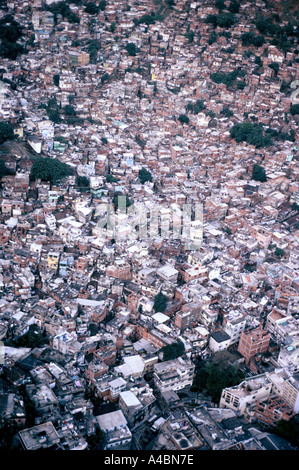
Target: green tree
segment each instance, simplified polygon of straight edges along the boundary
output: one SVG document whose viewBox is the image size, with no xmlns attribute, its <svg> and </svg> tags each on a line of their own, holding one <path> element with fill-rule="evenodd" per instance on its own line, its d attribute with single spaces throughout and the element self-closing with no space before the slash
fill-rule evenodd
<svg viewBox="0 0 299 470">
<path fill-rule="evenodd" d="M 257 164 L 254 164 L 253 167 L 252 175 L 252 179 L 256 181 L 264 182 L 267 180 L 266 175 L 265 169 L 261 166 Z"/>
<path fill-rule="evenodd" d="M 188 31 L 186 34 L 186 36 L 189 42 L 192 43 L 193 43 L 194 39 L 195 33 L 194 31 Z"/>
<path fill-rule="evenodd" d="M 299 113 L 299 104 L 292 104 L 290 107 L 290 113 L 293 115 L 298 115 Z"/>
<path fill-rule="evenodd" d="M 138 176 L 142 184 L 144 184 L 146 182 L 152 182 L 152 175 L 149 171 L 144 168 L 140 169 L 142 170 L 139 170 Z"/>
<path fill-rule="evenodd" d="M 18 347 L 24 347 L 31 348 L 40 347 L 48 343 L 48 340 L 46 334 L 41 332 L 37 325 L 30 325 L 29 330 L 28 332 L 18 338 L 14 340 L 9 340 L 5 341 L 5 345 L 9 346 Z"/>
<path fill-rule="evenodd" d="M 25 53 L 26 51 L 24 47 L 21 44 L 17 43 L 11 43 L 3 38 L 1 45 L 0 46 L 0 56 L 11 60 L 16 60 L 17 57 L 21 54 Z"/>
<path fill-rule="evenodd" d="M 203 100 L 199 99 L 198 99 L 195 104 L 194 104 L 190 102 L 187 105 L 187 110 L 191 111 L 192 113 L 197 114 L 203 110 L 205 108 Z"/>
<path fill-rule="evenodd" d="M 209 35 L 208 42 L 209 45 L 211 45 L 216 42 L 218 37 L 217 33 L 213 30 Z"/>
<path fill-rule="evenodd" d="M 298 416 L 295 416 L 288 421 L 284 420 L 280 420 L 274 428 L 273 431 L 275 434 L 287 440 L 294 446 L 299 446 L 299 427 Z"/>
<path fill-rule="evenodd" d="M 235 0 L 231 0 L 231 1 L 228 8 L 231 13 L 239 13 L 240 7 L 240 3 Z"/>
<path fill-rule="evenodd" d="M 14 18 L 12 15 L 8 14 L 1 18 L 0 23 L 0 39 L 4 39 L 10 43 L 16 43 L 17 40 L 21 38 L 22 34 L 23 28 Z"/>
<path fill-rule="evenodd" d="M 276 76 L 277 76 L 279 69 L 279 63 L 275 62 L 272 63 L 268 65 L 270 69 L 271 68 L 274 71 L 275 75 Z"/>
<path fill-rule="evenodd" d="M 1 122 L 0 123 L 0 144 L 2 144 L 7 141 L 15 139 L 15 135 L 14 134 L 13 129 L 10 123 L 3 121 Z"/>
<path fill-rule="evenodd" d="M 154 304 L 153 309 L 154 307 L 155 312 L 164 312 L 166 308 L 168 299 L 167 298 L 162 292 L 160 292 L 155 296 L 154 300 Z"/>
<path fill-rule="evenodd" d="M 89 190 L 90 186 L 90 182 L 88 178 L 85 176 L 77 176 L 76 180 L 76 184 L 80 190 L 81 191 L 83 192 Z"/>
<path fill-rule="evenodd" d="M 221 114 L 226 115 L 224 116 L 229 117 L 233 116 L 234 113 L 227 107 L 224 107 L 221 112 Z"/>
<path fill-rule="evenodd" d="M 73 106 L 71 105 L 67 105 L 64 107 L 64 111 L 66 115 L 71 116 L 75 116 L 76 114 L 76 112 Z"/>
<path fill-rule="evenodd" d="M 101 0 L 99 3 L 99 9 L 102 11 L 104 11 L 106 7 L 107 4 L 105 0 Z"/>
<path fill-rule="evenodd" d="M 224 388 L 233 386 L 239 384 L 244 379 L 244 375 L 241 371 L 238 365 L 232 365 L 233 358 L 231 354 L 225 350 L 221 352 L 215 353 L 211 360 L 206 362 L 196 373 L 194 383 L 194 387 L 200 385 L 200 389 L 206 389 L 209 394 L 211 395 L 214 402 L 218 402 L 221 396 L 222 391 Z"/>
<path fill-rule="evenodd" d="M 135 45 L 137 44 L 132 43 L 128 43 L 126 46 L 126 48 L 128 55 L 132 56 L 136 56 L 136 54 L 138 50 L 137 46 Z"/>
<path fill-rule="evenodd" d="M 179 121 L 183 124 L 189 124 L 189 119 L 187 115 L 183 114 L 181 114 L 178 118 Z"/>
<path fill-rule="evenodd" d="M 97 4 L 93 2 L 89 2 L 85 7 L 85 11 L 86 13 L 94 15 L 94 14 L 98 14 L 100 10 L 99 6 L 95 5 Z"/>
<path fill-rule="evenodd" d="M 113 182 L 117 182 L 118 180 L 117 178 L 110 174 L 109 173 L 106 177 L 106 181 L 110 183 Z"/>
<path fill-rule="evenodd" d="M 46 111 L 50 120 L 55 123 L 57 123 L 61 122 L 61 121 L 58 104 L 55 96 L 54 98 L 50 98 L 46 107 Z"/>
<path fill-rule="evenodd" d="M 280 258 L 282 258 L 284 256 L 285 252 L 284 250 L 278 247 L 276 247 L 275 251 L 275 255 Z"/>
<path fill-rule="evenodd" d="M 54 74 L 53 79 L 53 81 L 54 85 L 58 87 L 59 85 L 60 75 L 58 74 Z"/>
<path fill-rule="evenodd" d="M 73 172 L 70 166 L 58 160 L 59 159 L 54 159 L 49 157 L 43 158 L 45 157 L 37 157 L 32 166 L 31 171 L 31 176 L 35 179 L 39 179 L 53 183 L 55 183 L 68 176 L 72 174 Z"/>
<path fill-rule="evenodd" d="M 259 124 L 248 121 L 244 121 L 235 125 L 230 129 L 230 133 L 231 137 L 235 139 L 238 143 L 241 142 L 246 142 L 251 145 L 253 145 L 258 148 L 266 147 L 272 144 L 272 140 L 271 135 L 264 133 L 263 126 Z"/>
<path fill-rule="evenodd" d="M 185 352 L 185 348 L 183 342 L 180 340 L 178 340 L 161 348 L 159 352 L 163 353 L 163 361 L 166 361 L 175 359 L 182 356 Z"/>
<path fill-rule="evenodd" d="M 224 10 L 226 7 L 225 2 L 224 4 L 224 0 L 215 0 L 215 7 L 220 11 Z"/>
</svg>

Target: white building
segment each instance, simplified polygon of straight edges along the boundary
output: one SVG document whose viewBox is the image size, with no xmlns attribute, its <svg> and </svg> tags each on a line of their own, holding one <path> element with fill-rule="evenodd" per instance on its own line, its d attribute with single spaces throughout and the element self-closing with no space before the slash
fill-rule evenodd
<svg viewBox="0 0 299 470">
<path fill-rule="evenodd" d="M 291 344 L 288 345 L 281 348 L 277 361 L 279 365 L 287 370 L 292 374 L 299 372 L 299 333 L 295 337 L 291 338 L 292 340 Z"/>
<path fill-rule="evenodd" d="M 246 414 L 246 409 L 249 405 L 253 405 L 258 401 L 262 401 L 268 398 L 272 390 L 272 383 L 266 374 L 261 374 L 244 381 L 233 387 L 223 389 L 221 396 L 219 407 L 222 408 L 229 408 L 241 415 Z"/>
<path fill-rule="evenodd" d="M 126 418 L 121 410 L 116 411 L 97 416 L 95 418 L 100 428 L 105 434 L 106 450 L 111 449 L 115 449 L 124 450 L 129 449 L 132 439 L 132 435 L 128 427 Z"/>
<path fill-rule="evenodd" d="M 230 345 L 238 342 L 240 338 L 241 334 L 241 332 L 245 329 L 246 321 L 245 316 L 240 312 L 236 311 L 232 311 L 227 315 L 225 316 L 223 324 L 223 329 L 230 337 Z"/>
<path fill-rule="evenodd" d="M 220 351 L 227 350 L 231 343 L 231 338 L 226 332 L 222 331 L 218 331 L 211 333 L 209 340 L 209 347 L 211 351 L 216 352 Z"/>
<path fill-rule="evenodd" d="M 154 376 L 153 376 L 155 384 L 162 393 L 171 390 L 176 391 L 192 385 L 194 376 L 195 365 L 193 363 L 190 359 L 184 359 L 180 357 L 176 359 L 154 364 Z"/>
</svg>

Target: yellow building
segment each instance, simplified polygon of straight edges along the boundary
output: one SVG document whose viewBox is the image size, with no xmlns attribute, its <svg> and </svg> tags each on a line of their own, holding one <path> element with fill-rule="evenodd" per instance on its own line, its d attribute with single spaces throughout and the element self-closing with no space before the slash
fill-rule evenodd
<svg viewBox="0 0 299 470">
<path fill-rule="evenodd" d="M 60 253 L 52 251 L 48 253 L 48 267 L 52 269 L 57 269 L 58 267 L 59 260 L 60 256 Z"/>
</svg>

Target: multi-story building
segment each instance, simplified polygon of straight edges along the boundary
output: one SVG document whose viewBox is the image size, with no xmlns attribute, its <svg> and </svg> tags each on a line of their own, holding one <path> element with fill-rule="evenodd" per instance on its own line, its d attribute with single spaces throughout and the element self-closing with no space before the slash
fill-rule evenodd
<svg viewBox="0 0 299 470">
<path fill-rule="evenodd" d="M 254 416 L 259 420 L 273 427 L 277 425 L 280 420 L 288 421 L 295 415 L 294 411 L 285 401 L 282 397 L 275 396 L 264 402 L 258 401 L 255 406 L 254 412 Z"/>
<path fill-rule="evenodd" d="M 291 374 L 295 374 L 299 372 L 299 335 L 294 336 L 296 337 L 291 338 L 292 342 L 287 345 L 282 347 L 279 354 L 277 361 L 280 366 L 288 370 Z"/>
<path fill-rule="evenodd" d="M 83 51 L 74 51 L 70 50 L 69 53 L 69 58 L 70 62 L 74 65 L 78 65 L 80 66 L 89 64 L 90 57 L 89 54 Z"/>
<path fill-rule="evenodd" d="M 126 450 L 130 449 L 132 438 L 132 433 L 128 427 L 126 418 L 121 410 L 116 411 L 96 416 L 96 420 L 100 428 L 105 434 L 105 450 L 113 449 Z"/>
<path fill-rule="evenodd" d="M 260 401 L 266 400 L 270 395 L 272 387 L 272 383 L 265 373 L 260 375 L 256 376 L 242 382 L 238 385 L 223 389 L 221 395 L 219 407 L 222 408 L 228 408 L 232 409 L 241 415 L 245 415 L 248 407 Z"/>
<path fill-rule="evenodd" d="M 240 312 L 236 311 L 232 311 L 227 315 L 224 316 L 223 323 L 223 328 L 224 332 L 228 334 L 230 337 L 230 343 L 231 345 L 237 343 L 239 340 L 242 332 L 244 331 L 246 323 L 246 319 L 244 315 Z"/>
<path fill-rule="evenodd" d="M 242 331 L 241 334 L 238 349 L 239 353 L 245 358 L 245 362 L 248 364 L 253 357 L 258 353 L 263 354 L 268 350 L 270 339 L 270 335 L 266 330 L 265 332 L 260 326 L 259 328 L 252 330 L 248 332 Z"/>
<path fill-rule="evenodd" d="M 26 429 L 19 431 L 18 435 L 21 445 L 24 450 L 30 450 L 49 449 L 54 447 L 61 441 L 56 430 L 51 421 L 36 426 Z"/>
<path fill-rule="evenodd" d="M 174 360 L 165 361 L 154 365 L 154 375 L 153 377 L 155 384 L 160 391 L 163 392 L 170 390 L 176 391 L 192 385 L 193 382 L 195 366 L 190 359 L 184 359 L 180 357 Z"/>
<path fill-rule="evenodd" d="M 299 373 L 298 373 L 290 377 L 286 380 L 285 380 L 283 389 L 282 394 L 283 399 L 291 406 L 294 411 L 294 412 L 298 413 L 299 411 Z"/>
</svg>

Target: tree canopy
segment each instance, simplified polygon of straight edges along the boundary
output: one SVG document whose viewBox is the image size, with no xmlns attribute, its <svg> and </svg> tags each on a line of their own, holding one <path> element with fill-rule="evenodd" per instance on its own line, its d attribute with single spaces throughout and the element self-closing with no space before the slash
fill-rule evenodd
<svg viewBox="0 0 299 470">
<path fill-rule="evenodd" d="M 10 123 L 3 121 L 1 122 L 0 123 L 0 144 L 1 144 L 9 140 L 13 140 L 15 137 L 13 130 L 13 129 Z"/>
<path fill-rule="evenodd" d="M 178 118 L 179 121 L 183 124 L 189 124 L 189 117 L 185 114 L 181 114 Z"/>
<path fill-rule="evenodd" d="M 132 43 L 128 43 L 126 46 L 126 48 L 128 55 L 132 56 L 136 56 L 137 51 L 138 53 L 138 49 L 136 45 L 137 44 Z"/>
<path fill-rule="evenodd" d="M 154 307 L 153 307 L 156 312 L 164 312 L 166 308 L 167 304 L 167 297 L 161 292 L 160 292 L 155 296 L 154 303 Z"/>
<path fill-rule="evenodd" d="M 187 110 L 193 113 L 193 114 L 197 114 L 202 111 L 205 107 L 203 100 L 199 99 L 194 104 L 190 102 L 187 105 Z"/>
<path fill-rule="evenodd" d="M 265 169 L 261 166 L 257 164 L 254 164 L 253 167 L 252 175 L 252 179 L 256 181 L 265 182 L 267 179 Z"/>
<path fill-rule="evenodd" d="M 280 420 L 274 428 L 273 431 L 275 434 L 289 441 L 292 445 L 297 446 L 299 446 L 299 425 L 298 416 L 295 416 L 288 421 L 284 420 Z"/>
<path fill-rule="evenodd" d="M 298 115 L 299 113 L 299 104 L 292 104 L 290 107 L 290 113 L 293 115 Z"/>
<path fill-rule="evenodd" d="M 64 1 L 59 1 L 59 2 L 48 5 L 46 7 L 47 10 L 54 14 L 54 18 L 56 22 L 57 16 L 58 14 L 62 15 L 69 23 L 80 23 L 80 19 L 78 15 L 76 14 L 71 10 L 69 5 Z"/>
<path fill-rule="evenodd" d="M 221 352 L 215 353 L 211 360 L 203 363 L 197 368 L 193 384 L 194 389 L 205 390 L 211 395 L 214 402 L 218 402 L 221 396 L 222 391 L 224 388 L 233 386 L 239 384 L 244 379 L 244 375 L 238 365 L 234 365 L 232 362 L 232 357 L 230 353 L 222 350 Z"/>
<path fill-rule="evenodd" d="M 0 56 L 8 59 L 15 60 L 19 54 L 26 52 L 23 46 L 17 42 L 22 36 L 23 29 L 21 25 L 16 21 L 12 15 L 6 15 L 0 19 L 0 37 L 1 41 L 0 50 Z"/>
<path fill-rule="evenodd" d="M 68 176 L 72 174 L 73 172 L 70 166 L 64 163 L 59 161 L 58 159 L 54 159 L 49 157 L 43 158 L 45 157 L 37 157 L 31 169 L 31 176 L 35 179 L 39 179 L 53 183 L 55 183 Z"/>
<path fill-rule="evenodd" d="M 152 182 L 152 175 L 149 171 L 144 168 L 140 169 L 142 170 L 139 170 L 138 176 L 142 184 L 144 184 L 146 182 Z"/>
<path fill-rule="evenodd" d="M 161 348 L 160 351 L 163 355 L 163 361 L 166 361 L 175 359 L 183 355 L 185 351 L 184 343 L 180 340 L 178 340 Z"/>
<path fill-rule="evenodd" d="M 211 74 L 210 76 L 212 80 L 216 83 L 222 83 L 226 85 L 228 87 L 234 85 L 234 84 L 238 77 L 244 77 L 247 73 L 239 68 L 235 70 L 230 72 L 225 72 L 219 71 Z"/>
<path fill-rule="evenodd" d="M 235 16 L 230 12 L 228 12 L 223 13 L 219 13 L 218 15 L 210 14 L 207 17 L 205 21 L 206 23 L 211 24 L 216 28 L 217 27 L 224 28 L 228 28 L 235 24 L 236 20 Z"/>
<path fill-rule="evenodd" d="M 244 121 L 235 125 L 230 129 L 230 133 L 231 137 L 235 139 L 238 143 L 241 142 L 246 142 L 251 145 L 253 145 L 258 148 L 266 147 L 272 144 L 272 139 L 269 133 L 264 133 L 263 126 L 259 124 L 248 121 Z"/>
</svg>

